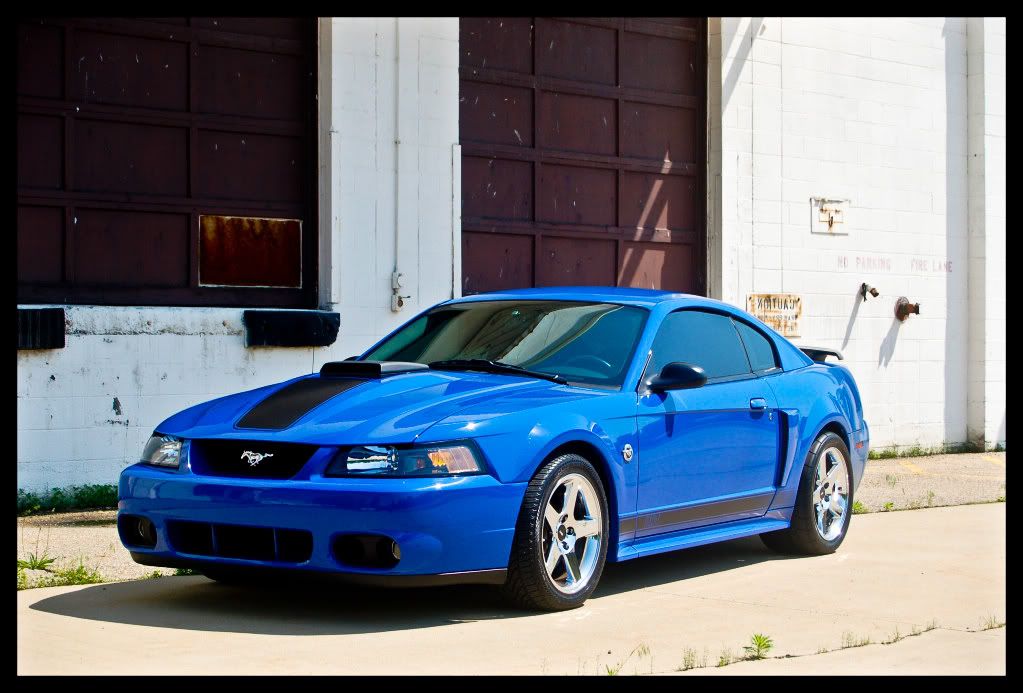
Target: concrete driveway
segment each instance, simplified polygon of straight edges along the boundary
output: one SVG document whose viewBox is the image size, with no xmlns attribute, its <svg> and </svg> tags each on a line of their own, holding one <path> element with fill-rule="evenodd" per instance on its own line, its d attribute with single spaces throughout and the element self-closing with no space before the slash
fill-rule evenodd
<svg viewBox="0 0 1023 693">
<path fill-rule="evenodd" d="M 691 649 L 690 659 L 706 666 L 686 673 L 807 673 L 840 669 L 863 673 L 1005 673 L 1005 628 L 981 631 L 987 617 L 1005 621 L 1005 503 L 854 516 L 846 544 L 833 556 L 794 559 L 769 553 L 756 537 L 608 566 L 596 595 L 582 609 L 556 614 L 532 614 L 509 609 L 486 587 L 463 587 L 390 591 L 340 585 L 280 591 L 221 586 L 200 577 L 173 577 L 79 587 L 26 590 L 18 593 L 18 668 L 20 674 L 476 674 L 606 674 L 608 666 L 622 673 L 675 673 Z M 775 641 L 771 656 L 804 655 L 714 668 L 724 652 L 739 657 L 753 632 L 767 634 Z M 843 643 L 888 640 L 936 627 L 894 643 L 842 649 Z"/>
</svg>

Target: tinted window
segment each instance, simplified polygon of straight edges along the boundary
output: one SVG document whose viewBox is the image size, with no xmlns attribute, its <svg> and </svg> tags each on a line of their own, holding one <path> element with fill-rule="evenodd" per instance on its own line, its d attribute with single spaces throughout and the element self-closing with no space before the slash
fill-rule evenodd
<svg viewBox="0 0 1023 693">
<path fill-rule="evenodd" d="M 658 373 L 666 363 L 679 361 L 702 367 L 709 379 L 750 373 L 750 366 L 738 334 L 729 317 L 721 315 L 696 311 L 679 311 L 667 316 L 659 329 L 652 346 L 653 356 L 646 377 Z"/>
<path fill-rule="evenodd" d="M 561 375 L 570 382 L 617 388 L 621 385 L 648 314 L 643 308 L 610 304 L 567 301 L 535 301 L 482 301 L 450 304 L 437 307 L 408 324 L 365 355 L 366 359 L 407 361 L 425 363 L 454 359 L 481 359 L 498 361 L 545 373 Z"/>
<path fill-rule="evenodd" d="M 778 366 L 772 344 L 768 338 L 756 329 L 736 319 L 734 323 L 745 345 L 752 369 L 756 372 L 772 369 Z"/>
</svg>

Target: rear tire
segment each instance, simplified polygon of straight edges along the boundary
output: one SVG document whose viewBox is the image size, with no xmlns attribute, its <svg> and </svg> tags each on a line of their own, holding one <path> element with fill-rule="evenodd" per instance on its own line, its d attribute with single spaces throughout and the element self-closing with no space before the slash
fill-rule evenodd
<svg viewBox="0 0 1023 693">
<path fill-rule="evenodd" d="M 595 589 L 605 564 L 609 532 L 608 504 L 599 476 L 590 462 L 577 454 L 566 454 L 546 462 L 528 484 L 518 519 L 509 563 L 507 580 L 502 589 L 507 599 L 524 609 L 554 611 L 580 607 Z"/>
<path fill-rule="evenodd" d="M 789 528 L 759 535 L 766 546 L 780 553 L 804 555 L 823 555 L 835 552 L 846 536 L 851 518 L 853 503 L 853 488 L 849 450 L 843 439 L 835 433 L 829 431 L 819 434 L 811 447 L 803 466 L 791 522 Z"/>
</svg>

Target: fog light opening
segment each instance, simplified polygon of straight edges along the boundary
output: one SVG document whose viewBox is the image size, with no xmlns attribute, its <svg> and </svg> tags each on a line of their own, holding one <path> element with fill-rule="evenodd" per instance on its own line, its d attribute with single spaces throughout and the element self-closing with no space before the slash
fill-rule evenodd
<svg viewBox="0 0 1023 693">
<path fill-rule="evenodd" d="M 397 565 L 401 558 L 401 551 L 399 545 L 392 538 L 381 535 L 357 534 L 344 534 L 338 536 L 334 539 L 332 548 L 335 560 L 341 565 L 353 567 L 383 569 L 390 569 Z"/>
<path fill-rule="evenodd" d="M 118 527 L 123 543 L 127 545 L 151 549 L 155 547 L 157 542 L 157 533 L 154 523 L 146 517 L 130 515 L 123 515 L 118 518 Z"/>
</svg>

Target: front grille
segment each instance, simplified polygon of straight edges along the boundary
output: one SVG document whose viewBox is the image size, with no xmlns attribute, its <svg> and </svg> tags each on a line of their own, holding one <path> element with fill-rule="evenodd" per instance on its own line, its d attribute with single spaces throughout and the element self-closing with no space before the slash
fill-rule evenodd
<svg viewBox="0 0 1023 693">
<path fill-rule="evenodd" d="M 168 541 L 175 550 L 184 553 L 203 556 L 233 558 L 295 564 L 308 561 L 312 551 L 312 534 L 304 530 L 243 526 L 187 521 L 167 521 Z"/>
<path fill-rule="evenodd" d="M 189 458 L 192 472 L 201 475 L 243 478 L 274 479 L 289 479 L 297 474 L 318 448 L 314 445 L 237 440 L 193 440 L 190 446 Z"/>
</svg>

